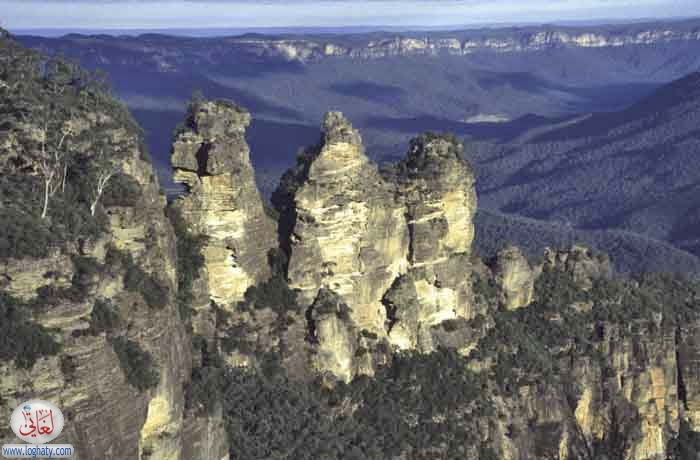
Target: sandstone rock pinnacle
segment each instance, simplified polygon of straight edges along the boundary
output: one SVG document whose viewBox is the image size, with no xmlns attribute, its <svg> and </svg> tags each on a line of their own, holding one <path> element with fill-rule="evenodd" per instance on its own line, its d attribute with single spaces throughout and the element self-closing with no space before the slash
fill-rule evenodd
<svg viewBox="0 0 700 460">
<path fill-rule="evenodd" d="M 429 350 L 433 348 L 430 327 L 449 319 L 469 318 L 474 315 L 469 273 L 474 214 L 476 207 L 473 170 L 462 157 L 463 146 L 454 137 L 426 134 L 412 141 L 407 158 L 392 169 L 381 172 L 366 156 L 360 135 L 339 112 L 331 112 L 324 118 L 322 142 L 300 156 L 298 167 L 286 173 L 273 199 L 280 212 L 288 243 L 285 249 L 289 254 L 288 277 L 290 286 L 299 290 L 301 304 L 312 305 L 320 290 L 333 290 L 350 308 L 350 317 L 359 330 L 366 330 L 385 338 L 399 348 Z M 321 341 L 335 341 L 326 335 L 319 338 L 319 347 L 329 351 Z M 339 348 L 336 353 L 347 354 Z"/>
<path fill-rule="evenodd" d="M 211 299 L 224 307 L 242 299 L 247 288 L 269 278 L 267 252 L 277 246 L 276 223 L 265 212 L 263 202 L 255 183 L 249 148 L 245 140 L 244 133 L 251 120 L 250 113 L 234 104 L 226 101 L 201 101 L 193 104 L 190 109 L 186 125 L 176 137 L 173 148 L 172 159 L 175 180 L 185 184 L 189 190 L 186 195 L 178 199 L 176 203 L 194 233 L 209 237 L 204 249 L 205 269 Z"/>
</svg>

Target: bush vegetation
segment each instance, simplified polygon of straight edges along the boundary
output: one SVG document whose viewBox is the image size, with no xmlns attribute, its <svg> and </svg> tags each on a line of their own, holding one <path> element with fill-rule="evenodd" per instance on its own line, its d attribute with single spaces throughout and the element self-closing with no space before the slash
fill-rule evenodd
<svg viewBox="0 0 700 460">
<path fill-rule="evenodd" d="M 156 309 L 162 309 L 167 305 L 169 298 L 169 289 L 154 276 L 146 272 L 134 262 L 133 258 L 129 252 L 122 251 L 112 246 L 108 248 L 105 261 L 105 265 L 113 269 L 123 270 L 124 274 L 123 285 L 126 290 L 132 292 L 139 292 L 149 307 Z"/>
<path fill-rule="evenodd" d="M 290 381 L 272 359 L 265 372 L 248 369 L 228 369 L 225 376 L 224 398 L 225 418 L 232 458 L 252 460 L 285 456 L 300 459 L 384 459 L 402 455 L 417 459 L 446 458 L 447 452 L 463 456 L 477 440 L 471 416 L 464 416 L 465 412 L 477 417 L 493 413 L 490 406 L 481 396 L 482 383 L 479 377 L 468 370 L 466 360 L 454 352 L 442 350 L 430 355 L 407 354 L 399 356 L 391 366 L 381 369 L 375 378 L 360 378 L 348 385 L 340 384 L 335 390 L 324 390 L 318 383 L 311 385 Z M 358 408 L 352 413 L 343 409 L 354 404 Z"/>
<path fill-rule="evenodd" d="M 44 257 L 54 250 L 60 250 L 68 243 L 99 236 L 106 228 L 106 217 L 100 205 L 91 213 L 91 205 L 95 198 L 96 177 L 107 167 L 117 168 L 127 152 L 137 148 L 142 134 L 125 106 L 113 98 L 100 75 L 88 73 L 75 64 L 59 58 L 49 58 L 21 46 L 6 36 L 0 40 L 0 80 L 5 83 L 0 91 L 0 135 L 6 142 L 0 152 L 0 167 L 4 171 L 0 180 L 0 259 L 34 257 Z M 107 189 L 107 204 L 133 202 L 139 186 L 123 175 L 116 175 Z M 89 119 L 106 120 L 83 130 L 74 129 L 76 122 L 90 123 Z M 117 129 L 125 129 L 129 135 L 117 142 L 112 134 Z M 107 160 L 101 164 L 97 157 L 103 157 Z"/>
<path fill-rule="evenodd" d="M 192 302 L 194 299 L 192 290 L 194 281 L 199 278 L 199 273 L 204 264 L 204 257 L 201 252 L 206 242 L 206 237 L 199 235 L 194 235 L 190 230 L 187 224 L 182 217 L 180 211 L 177 207 L 170 205 L 166 211 L 170 221 L 173 226 L 177 240 L 177 265 L 178 287 L 177 304 L 181 319 L 189 328 L 192 311 Z"/>
<path fill-rule="evenodd" d="M 141 391 L 145 391 L 158 385 L 160 377 L 159 370 L 150 353 L 142 349 L 138 343 L 122 336 L 118 336 L 110 339 L 111 344 L 118 357 L 120 365 L 124 373 L 129 384 Z"/>
<path fill-rule="evenodd" d="M 102 333 L 111 333 L 119 329 L 121 325 L 121 320 L 118 309 L 108 300 L 104 299 L 98 299 L 93 306 L 90 317 L 89 322 L 90 325 L 88 330 L 90 334 L 96 335 Z"/>
<path fill-rule="evenodd" d="M 64 354 L 60 356 L 60 367 L 66 384 L 70 384 L 75 381 L 78 365 L 74 356 Z"/>
<path fill-rule="evenodd" d="M 58 354 L 63 346 L 55 340 L 51 333 L 52 331 L 32 321 L 31 316 L 31 307 L 8 294 L 0 291 L 0 361 L 13 360 L 18 367 L 25 368 L 31 368 L 38 358 Z"/>
</svg>

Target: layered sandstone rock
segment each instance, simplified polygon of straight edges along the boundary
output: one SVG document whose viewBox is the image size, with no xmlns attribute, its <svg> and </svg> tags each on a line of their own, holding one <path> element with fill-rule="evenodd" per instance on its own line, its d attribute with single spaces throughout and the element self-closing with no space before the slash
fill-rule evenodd
<svg viewBox="0 0 700 460">
<path fill-rule="evenodd" d="M 400 303 L 395 302 L 393 322 L 389 335 L 390 341 L 399 348 L 429 351 L 434 348 L 427 329 L 444 321 L 459 318 L 472 318 L 475 314 L 471 291 L 470 266 L 471 245 L 474 235 L 473 219 L 476 208 L 476 200 L 473 169 L 463 158 L 463 145 L 453 137 L 424 134 L 411 141 L 407 158 L 398 164 L 391 177 L 398 185 L 397 191 L 406 208 L 407 224 L 409 234 L 408 275 L 393 285 L 393 289 L 399 289 L 398 293 L 388 292 L 386 297 L 389 301 L 398 294 L 404 300 Z"/>
<path fill-rule="evenodd" d="M 204 270 L 210 298 L 225 308 L 242 299 L 247 288 L 269 278 L 267 255 L 270 249 L 277 246 L 276 224 L 266 213 L 255 183 L 244 133 L 251 120 L 250 113 L 228 102 L 213 102 L 197 102 L 192 105 L 186 125 L 176 138 L 172 154 L 175 181 L 185 184 L 188 190 L 186 195 L 178 199 L 176 205 L 181 211 L 192 232 L 209 238 L 204 250 L 205 264 Z"/>
<path fill-rule="evenodd" d="M 502 290 L 504 299 L 504 304 L 507 309 L 511 310 L 523 307 L 529 304 L 533 301 L 534 293 L 534 284 L 536 276 L 536 272 L 532 268 L 520 249 L 513 246 L 508 246 L 497 253 L 495 270 L 497 280 Z"/>
<path fill-rule="evenodd" d="M 347 383 L 351 381 L 356 372 L 355 354 L 357 349 L 358 332 L 350 314 L 350 309 L 339 295 L 332 291 L 322 288 L 310 308 L 311 313 L 310 320 L 313 326 L 311 332 L 312 340 L 319 344 L 312 359 L 314 368 L 321 373 L 328 372 L 337 378 Z"/>
<path fill-rule="evenodd" d="M 360 135 L 341 114 L 332 112 L 324 120 L 322 142 L 302 155 L 296 168 L 286 174 L 272 199 L 280 211 L 284 247 L 290 256 L 287 274 L 291 287 L 299 289 L 301 304 L 310 305 L 322 289 L 332 290 L 346 302 L 358 331 L 365 330 L 380 337 L 387 337 L 392 344 L 402 349 L 432 350 L 434 346 L 430 327 L 449 319 L 473 317 L 469 260 L 474 232 L 473 217 L 476 206 L 473 170 L 463 158 L 462 146 L 456 139 L 445 136 L 424 135 L 412 141 L 407 159 L 392 168 L 378 169 L 365 155 Z M 338 359 L 346 353 L 338 348 Z M 322 349 L 324 338 L 318 338 Z"/>
<path fill-rule="evenodd" d="M 395 197 L 392 185 L 383 181 L 376 166 L 370 162 L 365 154 L 359 133 L 338 113 L 329 113 L 324 120 L 322 141 L 320 145 L 306 151 L 298 167 L 283 178 L 283 189 L 276 192 L 275 202 L 281 209 L 282 219 L 289 222 L 287 237 L 289 258 L 287 274 L 291 287 L 300 290 L 300 302 L 309 306 L 321 288 L 328 288 L 341 296 L 352 309 L 353 319 L 360 328 L 383 334 L 387 314 L 380 300 L 396 277 L 407 269 L 409 244 L 403 206 Z"/>
<path fill-rule="evenodd" d="M 543 269 L 557 269 L 571 274 L 575 282 L 585 288 L 590 288 L 592 284 L 593 280 L 600 278 L 609 278 L 613 272 L 612 266 L 607 255 L 601 254 L 595 255 L 591 249 L 584 247 L 575 245 L 569 250 L 553 250 L 549 248 L 545 249 Z"/>
<path fill-rule="evenodd" d="M 40 298 L 41 310 L 34 315 L 34 321 L 53 330 L 54 339 L 63 345 L 60 355 L 42 358 L 30 369 L 19 368 L 12 362 L 0 363 L 0 415 L 7 419 L 16 405 L 29 398 L 47 399 L 57 404 L 67 418 L 66 427 L 60 439 L 76 448 L 76 459 L 126 458 L 181 459 L 185 415 L 183 385 L 188 380 L 191 363 L 190 342 L 174 301 L 177 290 L 175 240 L 172 228 L 163 211 L 166 204 L 150 164 L 141 158 L 137 136 L 120 127 L 107 113 L 88 113 L 80 121 L 81 130 L 93 130 L 106 138 L 109 144 L 123 149 L 119 172 L 137 185 L 139 198 L 132 206 L 106 206 L 107 227 L 98 239 L 70 242 L 43 260 L 6 260 L 0 268 L 1 289 L 24 301 L 35 301 L 40 289 L 50 286 L 57 291 Z M 155 387 L 142 391 L 130 384 L 111 342 L 118 335 L 151 355 L 159 376 Z M 94 334 L 88 331 L 91 312 L 98 301 L 114 304 L 120 318 L 121 327 L 108 333 Z M 164 291 L 157 309 L 149 305 L 142 292 L 127 288 L 125 281 L 128 269 L 138 268 Z M 106 256 L 116 250 L 128 257 L 134 266 L 128 267 Z M 94 272 L 78 277 L 80 260 L 94 267 Z M 17 442 L 13 435 L 3 431 L 0 435 L 4 442 Z M 62 296 L 60 289 L 77 289 L 79 294 Z M 217 451 L 220 458 L 227 453 L 225 449 Z M 66 362 L 73 362 L 76 367 L 66 366 Z M 110 430 L 95 430 L 106 425 Z"/>
</svg>

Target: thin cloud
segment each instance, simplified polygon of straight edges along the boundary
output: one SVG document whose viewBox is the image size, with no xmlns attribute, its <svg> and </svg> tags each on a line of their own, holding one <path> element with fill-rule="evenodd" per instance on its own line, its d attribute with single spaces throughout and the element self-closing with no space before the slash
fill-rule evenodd
<svg viewBox="0 0 700 460">
<path fill-rule="evenodd" d="M 700 15 L 700 3 L 696 0 L 425 0 L 231 0 L 3 0 L 3 25 L 9 29 L 32 28 L 157 28 L 298 27 L 386 26 L 418 25 L 433 26 L 478 24 L 504 22 L 543 22 L 563 20 L 622 19 L 660 17 L 682 14 L 686 16 Z"/>
</svg>

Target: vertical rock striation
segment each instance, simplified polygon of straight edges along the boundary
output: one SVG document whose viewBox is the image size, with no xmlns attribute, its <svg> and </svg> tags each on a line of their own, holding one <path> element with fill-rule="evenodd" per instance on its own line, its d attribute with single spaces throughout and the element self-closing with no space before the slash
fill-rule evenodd
<svg viewBox="0 0 700 460">
<path fill-rule="evenodd" d="M 498 252 L 496 259 L 495 274 L 503 294 L 505 307 L 510 310 L 516 309 L 526 306 L 532 302 L 534 297 L 534 284 L 536 277 L 536 272 L 532 268 L 520 249 L 513 246 L 508 246 Z"/>
<path fill-rule="evenodd" d="M 476 210 L 476 198 L 473 169 L 463 158 L 463 146 L 457 139 L 451 136 L 424 134 L 412 140 L 406 160 L 399 163 L 391 175 L 397 186 L 397 191 L 405 207 L 409 237 L 408 271 L 393 287 L 404 300 L 402 305 L 392 299 L 396 294 L 391 291 L 387 293 L 387 300 L 395 305 L 393 323 L 389 332 L 390 341 L 399 348 L 429 351 L 434 348 L 428 328 L 450 319 L 474 317 L 475 313 L 471 292 L 470 265 L 471 246 L 474 238 L 473 216 Z M 408 326 L 403 318 L 411 318 L 416 326 Z M 418 309 L 414 312 L 406 312 L 401 309 Z"/>
<path fill-rule="evenodd" d="M 256 186 L 244 133 L 251 120 L 250 113 L 235 105 L 224 101 L 193 103 L 184 129 L 176 136 L 171 159 L 175 171 L 174 179 L 187 187 L 188 193 L 176 203 L 194 233 L 208 237 L 208 242 L 204 250 L 205 268 L 210 298 L 224 307 L 241 300 L 247 288 L 267 279 L 270 275 L 267 256 L 269 250 L 278 245 L 274 220 L 266 214 L 263 203 Z"/>
<path fill-rule="evenodd" d="M 321 289 L 333 290 L 350 308 L 351 318 L 357 328 L 387 339 L 398 348 L 430 350 L 434 347 L 428 328 L 445 320 L 473 317 L 469 271 L 469 259 L 474 232 L 473 217 L 476 206 L 473 170 L 462 157 L 463 149 L 456 139 L 446 136 L 424 135 L 412 141 L 408 157 L 397 166 L 380 170 L 366 157 L 360 135 L 340 113 L 332 112 L 325 116 L 321 144 L 305 151 L 300 157 L 297 167 L 286 173 L 272 199 L 280 212 L 283 245 L 289 256 L 287 274 L 291 287 L 299 290 L 301 303 L 310 307 Z M 345 355 L 348 351 L 337 349 L 338 355 Z M 323 338 L 319 338 L 320 348 L 324 347 Z"/>
<path fill-rule="evenodd" d="M 359 328 L 383 334 L 387 314 L 380 300 L 397 275 L 406 270 L 409 244 L 403 206 L 396 198 L 392 185 L 382 180 L 377 167 L 368 160 L 359 134 L 341 114 L 332 112 L 326 115 L 323 125 L 323 137 L 320 144 L 304 153 L 297 168 L 287 173 L 282 181 L 282 188 L 276 192 L 274 200 L 280 209 L 283 221 L 289 222 L 286 238 L 288 242 L 289 260 L 287 274 L 291 287 L 300 290 L 300 302 L 309 306 L 321 288 L 333 290 L 343 298 L 352 309 L 353 319 Z"/>
</svg>

